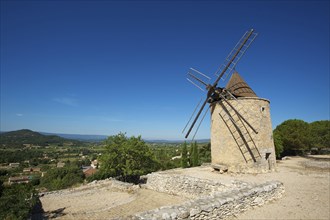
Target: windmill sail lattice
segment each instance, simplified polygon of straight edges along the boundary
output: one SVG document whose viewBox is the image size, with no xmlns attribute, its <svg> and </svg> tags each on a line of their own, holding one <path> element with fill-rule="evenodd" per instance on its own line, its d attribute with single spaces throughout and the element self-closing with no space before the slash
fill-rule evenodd
<svg viewBox="0 0 330 220">
<path fill-rule="evenodd" d="M 251 30 L 246 32 L 232 50 L 226 58 L 223 64 L 219 67 L 215 73 L 216 76 L 219 76 L 224 70 L 224 73 L 221 77 L 222 80 L 225 81 L 229 75 L 233 72 L 237 64 L 242 57 L 250 46 L 257 36 L 258 34 L 254 32 L 253 33 L 253 29 Z M 226 67 L 229 62 L 230 64 L 227 69 Z"/>
<path fill-rule="evenodd" d="M 207 91 L 207 96 L 200 109 L 197 113 L 188 130 L 184 138 L 187 138 L 191 132 L 204 109 L 204 108 L 208 102 L 210 103 L 214 101 L 219 98 L 219 94 L 221 93 L 223 88 L 218 88 L 218 83 L 220 79 L 225 79 L 234 69 L 238 62 L 244 54 L 256 37 L 258 33 L 254 33 L 253 28 L 245 33 L 235 46 L 233 50 L 229 54 L 226 59 L 224 64 L 221 65 L 216 72 L 217 77 L 213 84 L 209 84 L 205 82 L 205 78 L 210 79 L 206 75 L 197 70 L 190 68 L 187 79 L 197 87 L 203 90 L 202 88 L 204 85 Z"/>
</svg>

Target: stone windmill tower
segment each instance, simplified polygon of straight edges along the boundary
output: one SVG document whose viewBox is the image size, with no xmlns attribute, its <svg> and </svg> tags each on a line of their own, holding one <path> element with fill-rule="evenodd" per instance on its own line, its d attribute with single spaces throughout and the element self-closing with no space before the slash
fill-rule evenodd
<svg viewBox="0 0 330 220">
<path fill-rule="evenodd" d="M 243 79 L 235 70 L 237 63 L 249 47 L 257 35 L 252 28 L 251 30 L 246 32 L 228 56 L 224 64 L 220 66 L 216 73 L 218 77 L 213 84 L 206 83 L 205 79 L 211 80 L 206 75 L 196 70 L 191 68 L 187 79 L 199 88 L 198 84 L 204 85 L 207 90 L 207 95 L 206 99 L 197 113 L 188 130 L 185 137 L 187 138 L 204 110 L 204 114 L 200 120 L 193 137 L 194 138 L 200 125 L 209 109 L 211 110 L 211 150 L 212 166 L 218 170 L 228 170 L 232 172 L 237 172 L 260 173 L 274 170 L 276 162 L 271 122 L 269 102 L 267 99 L 259 98 Z M 232 75 L 225 87 L 218 87 L 218 83 L 220 79 L 226 80 L 228 75 Z M 205 109 L 206 103 L 209 103 L 209 108 Z M 197 106 L 191 118 L 192 119 L 198 107 Z M 189 120 L 185 129 L 191 121 Z M 202 76 L 204 79 L 197 77 Z"/>
<path fill-rule="evenodd" d="M 275 165 L 276 161 L 272 131 L 270 112 L 269 100 L 257 97 L 254 92 L 240 76 L 236 71 L 230 79 L 225 88 L 237 99 L 222 100 L 211 104 L 211 153 L 213 168 L 220 169 L 228 169 L 234 172 L 248 172 L 257 173 L 264 172 L 275 169 Z"/>
</svg>

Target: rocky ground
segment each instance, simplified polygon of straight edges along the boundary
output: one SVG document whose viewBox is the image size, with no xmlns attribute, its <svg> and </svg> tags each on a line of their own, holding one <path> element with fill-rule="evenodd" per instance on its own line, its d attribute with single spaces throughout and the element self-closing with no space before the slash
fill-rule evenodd
<svg viewBox="0 0 330 220">
<path fill-rule="evenodd" d="M 165 172 L 168 174 L 178 174 L 193 177 L 201 178 L 212 181 L 220 181 L 225 184 L 229 184 L 233 181 L 241 181 L 255 183 L 263 183 L 270 180 L 276 180 L 282 182 L 285 188 L 285 193 L 281 199 L 247 211 L 233 218 L 238 219 L 330 219 L 330 157 L 314 157 L 309 158 L 295 157 L 286 158 L 286 160 L 278 161 L 277 172 L 256 175 L 248 174 L 220 174 L 214 171 L 208 166 L 185 169 L 176 169 Z M 124 219 L 133 214 L 157 208 L 162 206 L 179 204 L 188 200 L 187 197 L 171 195 L 127 184 L 122 184 L 112 180 L 104 180 L 73 189 L 59 191 L 47 194 L 40 198 L 44 212 L 43 214 L 35 215 L 34 219 L 42 219 L 42 217 L 61 219 L 115 219 L 120 218 Z"/>
</svg>

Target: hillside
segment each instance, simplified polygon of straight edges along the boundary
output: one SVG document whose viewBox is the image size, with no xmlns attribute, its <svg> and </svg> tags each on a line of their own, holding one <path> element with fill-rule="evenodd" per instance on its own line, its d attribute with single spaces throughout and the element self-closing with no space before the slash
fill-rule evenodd
<svg viewBox="0 0 330 220">
<path fill-rule="evenodd" d="M 79 141 L 68 139 L 63 138 L 55 135 L 44 135 L 27 129 L 23 129 L 21 130 L 6 132 L 4 132 L 0 134 L 0 146 L 20 147 L 24 144 L 31 144 L 35 145 L 46 146 L 50 144 L 56 144 L 60 145 L 67 144 L 74 145 L 79 143 Z"/>
<path fill-rule="evenodd" d="M 41 134 L 48 135 L 54 135 L 67 139 L 77 140 L 87 142 L 100 142 L 105 140 L 108 136 L 104 135 L 95 135 L 73 134 L 68 134 L 56 133 L 40 132 Z"/>
</svg>

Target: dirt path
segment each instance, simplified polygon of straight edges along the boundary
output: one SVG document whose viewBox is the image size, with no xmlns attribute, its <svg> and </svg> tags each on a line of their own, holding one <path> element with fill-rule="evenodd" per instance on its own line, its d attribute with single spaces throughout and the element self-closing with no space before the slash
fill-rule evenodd
<svg viewBox="0 0 330 220">
<path fill-rule="evenodd" d="M 44 212 L 45 210 L 44 216 L 48 218 L 65 219 L 109 219 L 124 218 L 130 215 L 168 205 L 181 203 L 187 200 L 187 199 L 180 197 L 157 192 L 146 189 L 140 189 L 132 191 L 125 191 L 110 187 L 106 184 L 102 184 L 102 186 L 97 185 L 86 187 L 85 185 L 81 191 L 79 188 L 75 190 L 65 190 L 58 193 L 45 195 L 46 196 L 40 198 Z"/>
<path fill-rule="evenodd" d="M 330 219 L 330 157 L 320 158 L 313 158 L 291 157 L 293 158 L 278 162 L 277 171 L 272 173 L 254 175 L 240 174 L 220 174 L 214 171 L 209 167 L 200 167 L 185 169 L 178 169 L 167 171 L 166 172 L 214 180 L 218 180 L 224 183 L 229 183 L 233 180 L 239 180 L 250 182 L 260 183 L 271 180 L 277 180 L 284 183 L 285 193 L 283 197 L 279 200 L 243 213 L 235 219 Z M 114 188 L 106 182 L 102 184 L 88 185 L 71 190 L 65 190 L 58 193 L 50 194 L 40 198 L 46 215 L 50 218 L 63 219 L 109 219 L 124 218 L 135 213 L 157 208 L 162 206 L 178 204 L 188 200 L 182 197 L 165 194 L 142 188 L 137 190 L 127 191 Z"/>
<path fill-rule="evenodd" d="M 325 165 L 329 167 L 330 161 L 325 162 L 311 161 L 304 158 L 296 157 L 280 162 L 278 165 L 278 172 L 266 175 L 266 176 L 258 178 L 263 179 L 268 177 L 283 182 L 285 187 L 285 194 L 280 200 L 246 212 L 240 215 L 237 219 L 288 219 L 330 219 L 330 172 L 329 168 L 318 169 L 317 164 L 321 167 Z"/>
</svg>

